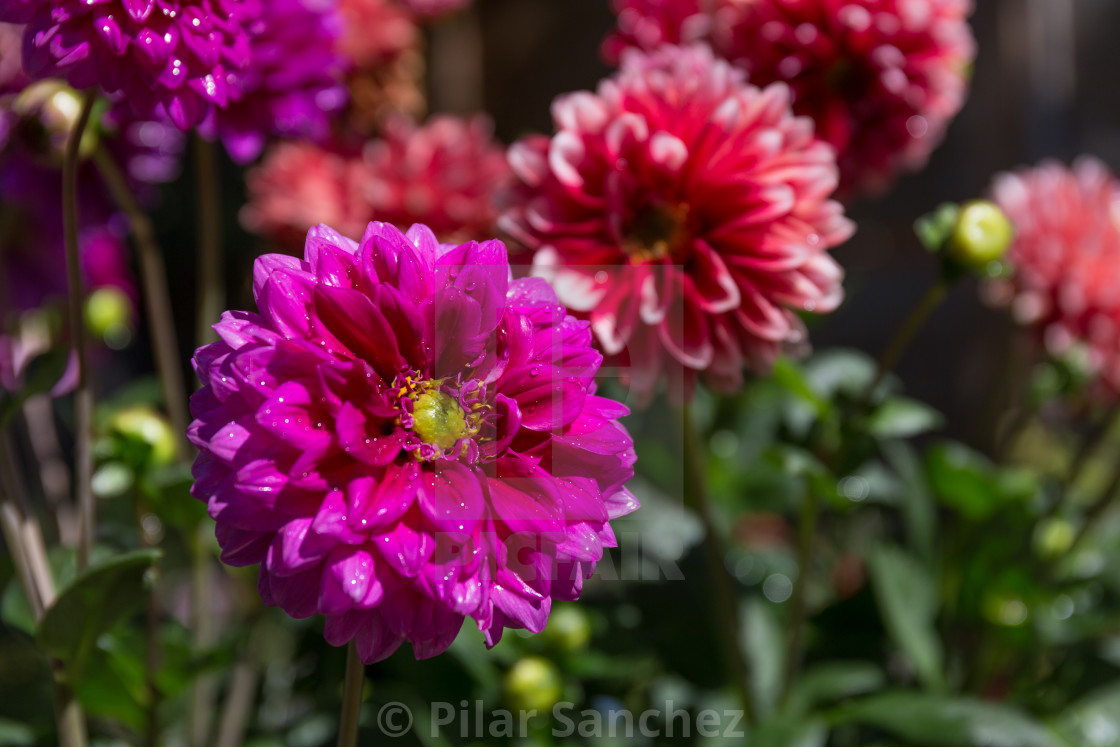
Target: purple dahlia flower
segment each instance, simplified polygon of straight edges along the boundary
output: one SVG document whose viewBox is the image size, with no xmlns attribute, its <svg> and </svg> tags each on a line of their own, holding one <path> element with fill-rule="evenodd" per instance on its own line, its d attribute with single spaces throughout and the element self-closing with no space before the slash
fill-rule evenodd
<svg viewBox="0 0 1120 747">
<path fill-rule="evenodd" d="M 146 115 L 161 104 L 177 126 L 185 130 L 201 122 L 213 106 L 225 107 L 238 93 L 230 84 L 229 75 L 246 66 L 250 44 L 243 26 L 260 12 L 256 0 L 0 0 L 0 21 L 27 23 L 23 38 L 24 68 L 32 78 L 61 77 L 77 90 L 98 87 L 107 93 L 122 92 L 139 114 Z"/>
<path fill-rule="evenodd" d="M 301 137 L 323 142 L 330 134 L 329 114 L 343 109 L 348 95 L 342 82 L 347 62 L 337 47 L 343 24 L 336 0 L 271 0 L 267 12 L 248 25 L 250 40 L 249 64 L 242 72 L 229 76 L 230 83 L 240 92 L 226 109 L 215 110 L 216 129 L 231 157 L 239 163 L 247 163 L 259 155 L 271 133 L 286 138 Z"/>
<path fill-rule="evenodd" d="M 429 228 L 416 224 L 405 235 L 389 224 L 371 222 L 359 244 L 322 225 L 309 231 L 303 260 L 284 255 L 263 255 L 255 266 L 254 289 L 260 313 L 227 312 L 215 327 L 221 340 L 197 351 L 194 364 L 204 386 L 192 399 L 191 441 L 201 450 L 194 467 L 194 495 L 207 502 L 227 564 L 260 564 L 259 588 L 264 600 L 298 618 L 326 615 L 325 638 L 335 646 L 354 640 L 363 662 L 383 659 L 408 640 L 419 659 L 447 649 L 468 615 L 493 646 L 505 627 L 542 630 L 554 599 L 576 599 L 604 549 L 616 543 L 608 521 L 638 506 L 626 487 L 635 458 L 632 440 L 618 420 L 627 408 L 596 395 L 593 377 L 601 364 L 587 323 L 571 318 L 542 279 L 511 280 L 506 252 L 500 241 L 441 246 Z"/>
</svg>

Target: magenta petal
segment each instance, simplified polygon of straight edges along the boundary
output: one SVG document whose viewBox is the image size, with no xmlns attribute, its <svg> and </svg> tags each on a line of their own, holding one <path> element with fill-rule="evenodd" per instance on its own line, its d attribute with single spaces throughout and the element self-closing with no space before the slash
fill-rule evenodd
<svg viewBox="0 0 1120 747">
<path fill-rule="evenodd" d="M 323 574 L 318 605 L 321 613 L 329 615 L 341 614 L 352 608 L 367 609 L 375 607 L 383 595 L 381 585 L 376 576 L 373 557 L 369 553 L 357 548 L 345 548 L 339 547 L 332 551 L 323 565 Z"/>
<path fill-rule="evenodd" d="M 406 523 L 402 521 L 390 532 L 376 539 L 376 545 L 379 552 L 392 568 L 404 577 L 412 578 L 419 574 L 424 564 L 431 556 L 435 549 L 435 541 L 425 533 L 414 529 Z"/>
<path fill-rule="evenodd" d="M 420 508 L 439 532 L 454 538 L 465 538 L 473 532 L 478 523 L 486 517 L 486 506 L 478 476 L 467 467 L 457 462 L 443 462 L 438 465 L 435 472 L 422 472 L 418 497 Z"/>
</svg>

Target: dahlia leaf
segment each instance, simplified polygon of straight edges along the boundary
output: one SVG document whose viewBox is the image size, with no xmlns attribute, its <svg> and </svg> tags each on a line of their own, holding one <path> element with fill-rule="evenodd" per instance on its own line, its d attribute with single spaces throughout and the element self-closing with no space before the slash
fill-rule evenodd
<svg viewBox="0 0 1120 747">
<path fill-rule="evenodd" d="M 810 668 L 802 674 L 790 694 L 790 698 L 784 709 L 787 715 L 794 716 L 807 713 L 815 706 L 827 704 L 834 701 L 877 691 L 886 683 L 886 676 L 879 667 L 869 662 L 851 661 L 823 662 Z"/>
<path fill-rule="evenodd" d="M 51 391 L 67 371 L 70 359 L 70 350 L 65 347 L 55 347 L 33 358 L 27 365 L 24 375 L 24 386 L 14 393 L 0 392 L 0 427 L 5 426 L 17 414 L 24 403 L 33 396 Z"/>
<path fill-rule="evenodd" d="M 882 439 L 893 438 L 909 438 L 937 428 L 944 422 L 941 414 L 927 405 L 916 400 L 900 397 L 890 398 L 877 408 L 868 420 L 867 426 L 870 434 Z"/>
<path fill-rule="evenodd" d="M 985 702 L 970 698 L 897 691 L 874 696 L 841 709 L 832 715 L 833 723 L 862 723 L 884 729 L 915 744 L 936 747 L 1063 747 L 1066 743 L 1021 711 L 1005 705 Z"/>
<path fill-rule="evenodd" d="M 934 625 L 938 605 L 936 584 L 929 571 L 910 555 L 900 548 L 884 545 L 876 548 L 869 555 L 868 560 L 871 582 L 884 623 L 892 639 L 911 661 L 918 677 L 927 688 L 940 691 L 945 687 L 942 672 L 943 649 Z"/>
<path fill-rule="evenodd" d="M 773 606 L 756 598 L 746 603 L 743 618 L 742 643 L 749 665 L 750 683 L 758 715 L 764 719 L 772 714 L 781 693 L 782 677 L 785 670 L 785 636 L 782 626 L 777 617 Z"/>
<path fill-rule="evenodd" d="M 61 591 L 55 601 L 45 612 L 36 634 L 39 643 L 48 654 L 61 660 L 65 665 L 68 678 L 73 685 L 79 683 L 98 637 L 118 621 L 139 607 L 146 597 L 145 576 L 162 554 L 158 551 L 149 549 L 136 551 L 112 558 L 80 574 Z"/>
</svg>

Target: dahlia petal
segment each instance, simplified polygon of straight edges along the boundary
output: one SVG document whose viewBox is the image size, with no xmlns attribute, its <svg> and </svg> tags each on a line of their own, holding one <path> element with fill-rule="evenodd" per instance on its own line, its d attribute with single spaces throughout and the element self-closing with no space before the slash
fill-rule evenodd
<svg viewBox="0 0 1120 747">
<path fill-rule="evenodd" d="M 414 529 L 402 520 L 393 530 L 379 537 L 376 542 L 379 553 L 396 572 L 407 578 L 415 578 L 435 551 L 436 542 L 427 534 Z"/>
<path fill-rule="evenodd" d="M 312 295 L 312 308 L 317 322 L 333 336 L 354 357 L 372 362 L 375 368 L 383 377 L 391 379 L 404 363 L 392 333 L 392 329 L 382 313 L 373 304 L 369 297 L 357 289 L 345 288 L 332 288 L 317 284 Z"/>
<path fill-rule="evenodd" d="M 421 510 L 439 532 L 455 539 L 461 539 L 472 534 L 477 524 L 486 517 L 486 506 L 478 476 L 465 466 L 454 462 L 439 465 L 436 472 L 424 472 L 421 477 L 418 495 L 418 504 Z"/>
<path fill-rule="evenodd" d="M 276 533 L 269 548 L 266 564 L 270 573 L 285 576 L 306 571 L 322 562 L 322 561 L 336 544 L 330 539 L 311 531 L 312 518 L 299 518 L 288 522 Z"/>
<path fill-rule="evenodd" d="M 376 576 L 373 557 L 362 549 L 336 547 L 329 555 L 323 565 L 323 575 L 318 603 L 319 610 L 322 614 L 335 615 L 343 613 L 353 608 L 370 609 L 377 605 L 382 597 L 382 587 Z"/>
</svg>

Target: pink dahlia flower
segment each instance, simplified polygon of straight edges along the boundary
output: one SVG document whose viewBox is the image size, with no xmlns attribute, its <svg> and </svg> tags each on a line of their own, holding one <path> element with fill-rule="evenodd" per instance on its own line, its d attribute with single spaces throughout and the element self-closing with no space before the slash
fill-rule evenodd
<svg viewBox="0 0 1120 747">
<path fill-rule="evenodd" d="M 988 299 L 997 305 L 1009 306 L 1016 320 L 1037 330 L 1048 351 L 1060 356 L 1078 345 L 1088 352 L 1088 363 L 1106 389 L 1120 394 L 1120 183 L 1104 164 L 1094 158 L 1081 158 L 1072 169 L 1051 160 L 1035 168 L 999 175 L 992 188 L 993 198 L 1011 220 L 1017 234 L 1006 258 L 1012 269 L 1011 277 L 992 280 L 984 290 Z"/>
<path fill-rule="evenodd" d="M 399 0 L 401 5 L 407 9 L 416 17 L 421 20 L 430 20 L 446 14 L 469 6 L 472 0 Z"/>
<path fill-rule="evenodd" d="M 320 220 L 335 226 L 345 235 L 359 235 L 369 221 L 369 210 L 359 184 L 360 158 L 355 155 L 347 155 L 307 142 L 279 142 L 268 149 L 261 163 L 246 173 L 247 203 L 242 209 L 240 219 L 247 230 L 269 238 L 286 248 L 298 249 L 308 230 Z"/>
<path fill-rule="evenodd" d="M 391 118 L 384 127 L 381 138 L 370 141 L 365 147 L 363 165 L 359 172 L 362 194 L 369 206 L 371 218 L 404 228 L 414 223 L 425 223 L 444 241 L 479 239 L 491 234 L 498 215 L 493 201 L 496 190 L 510 176 L 504 148 L 493 141 L 491 121 L 483 116 L 464 118 L 444 115 L 435 117 L 421 127 L 404 117 Z"/>
<path fill-rule="evenodd" d="M 228 82 L 228 75 L 244 67 L 248 58 L 248 38 L 242 26 L 259 11 L 255 0 L 0 0 L 0 20 L 27 24 L 23 40 L 23 55 L 26 72 L 33 78 L 60 77 L 79 90 L 98 87 L 107 93 L 121 92 L 142 116 L 162 105 L 177 126 L 185 130 L 201 122 L 213 106 L 224 107 L 237 95 Z"/>
<path fill-rule="evenodd" d="M 631 386 L 642 400 L 652 393 L 662 372 L 684 381 L 686 398 L 698 370 L 725 390 L 740 387 L 743 363 L 765 370 L 784 346 L 804 342 L 798 311 L 831 312 L 842 300 L 841 271 L 827 250 L 850 237 L 853 227 L 830 197 L 838 178 L 832 147 L 814 138 L 811 120 L 792 116 L 787 86 L 778 83 L 761 90 L 745 83 L 743 74 L 702 48 L 667 47 L 649 55 L 633 50 L 624 53 L 621 72 L 601 84 L 597 93 L 581 92 L 558 98 L 552 106 L 557 135 L 527 137 L 511 148 L 510 161 L 518 182 L 503 200 L 509 205 L 501 224 L 513 236 L 534 250 L 534 272 L 554 280 L 562 303 L 587 315 L 606 354 L 629 353 Z"/>
<path fill-rule="evenodd" d="M 365 663 L 385 658 L 407 640 L 421 659 L 447 649 L 468 616 L 494 645 L 506 627 L 542 630 L 554 599 L 574 599 L 614 537 L 608 521 L 638 506 L 625 487 L 635 458 L 630 437 L 618 420 L 627 409 L 595 395 L 594 376 L 600 364 L 587 324 L 568 316 L 547 284 L 538 279 L 511 280 L 504 246 L 498 241 L 441 246 L 428 228 L 414 225 L 405 235 L 389 224 L 371 223 L 357 244 L 322 225 L 309 232 L 303 260 L 284 255 L 264 255 L 255 264 L 254 289 L 260 313 L 227 312 L 215 327 L 221 340 L 197 351 L 194 364 L 204 386 L 192 399 L 191 441 L 199 448 L 193 494 L 208 503 L 226 563 L 259 566 L 259 588 L 265 603 L 280 606 L 296 618 L 325 615 L 325 636 L 335 646 L 354 640 Z"/>
<path fill-rule="evenodd" d="M 686 43 L 702 41 L 711 45 L 718 55 L 747 71 L 751 82 L 760 87 L 779 80 L 791 85 L 795 113 L 813 117 L 818 134 L 837 148 L 844 192 L 856 189 L 875 191 L 886 187 L 898 172 L 922 167 L 962 105 L 966 94 L 968 71 L 975 54 L 975 42 L 966 20 L 973 10 L 971 0 L 675 0 L 613 0 L 618 16 L 618 30 L 604 42 L 604 55 L 613 60 L 629 45 L 651 50 L 661 43 Z"/>
<path fill-rule="evenodd" d="M 346 104 L 346 89 L 342 82 L 347 61 L 336 48 L 343 21 L 335 0 L 270 0 L 267 11 L 248 24 L 250 58 L 244 70 L 228 76 L 229 83 L 239 91 L 227 108 L 215 110 L 215 120 L 207 129 L 216 129 L 232 159 L 239 163 L 247 163 L 259 156 L 270 134 L 285 138 L 308 138 L 321 142 L 330 136 L 330 115 L 341 110 Z"/>
<path fill-rule="evenodd" d="M 388 62 L 416 44 L 419 39 L 419 31 L 406 11 L 389 0 L 339 0 L 339 9 L 344 19 L 343 30 L 336 46 L 354 69 L 364 69 Z"/>
</svg>

